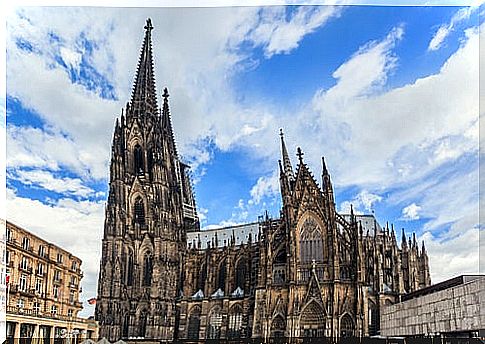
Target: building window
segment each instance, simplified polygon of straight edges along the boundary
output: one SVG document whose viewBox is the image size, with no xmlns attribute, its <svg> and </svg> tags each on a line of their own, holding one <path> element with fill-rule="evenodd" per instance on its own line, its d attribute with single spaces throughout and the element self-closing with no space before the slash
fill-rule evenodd
<svg viewBox="0 0 485 344">
<path fill-rule="evenodd" d="M 25 292 L 27 289 L 27 276 L 22 274 L 19 279 L 19 289 L 20 291 Z"/>
<path fill-rule="evenodd" d="M 144 275 L 143 282 L 143 286 L 149 286 L 151 285 L 153 265 L 152 262 L 152 256 L 148 254 L 144 256 L 144 262 L 143 271 Z"/>
<path fill-rule="evenodd" d="M 22 247 L 24 250 L 28 250 L 30 246 L 30 241 L 28 237 L 23 237 L 22 242 Z"/>
<path fill-rule="evenodd" d="M 244 259 L 240 259 L 237 264 L 236 268 L 236 272 L 235 289 L 239 287 L 243 290 L 245 289 L 246 271 L 246 260 Z"/>
<path fill-rule="evenodd" d="M 33 305 L 33 311 L 36 315 L 37 314 L 39 313 L 41 308 L 41 304 L 38 302 L 34 302 Z"/>
<path fill-rule="evenodd" d="M 143 175 L 144 171 L 143 154 L 142 148 L 137 144 L 134 149 L 134 169 L 135 175 Z"/>
<path fill-rule="evenodd" d="M 199 339 L 200 324 L 200 320 L 201 312 L 200 308 L 196 306 L 191 312 L 189 317 L 188 324 L 188 329 L 187 338 L 190 339 Z"/>
<path fill-rule="evenodd" d="M 72 261 L 72 264 L 71 269 L 74 271 L 78 270 L 77 269 L 77 262 L 76 261 Z"/>
<path fill-rule="evenodd" d="M 131 286 L 133 285 L 134 277 L 134 270 L 133 251 L 131 250 L 129 250 L 127 258 L 127 267 L 126 265 L 127 273 L 127 286 Z"/>
<path fill-rule="evenodd" d="M 24 300 L 20 298 L 19 298 L 17 302 L 17 307 L 21 309 L 23 309 L 25 305 L 24 304 Z"/>
<path fill-rule="evenodd" d="M 222 315 L 219 308 L 217 307 L 213 309 L 210 315 L 209 319 L 208 330 L 207 335 L 208 339 L 219 339 L 221 335 L 222 321 Z"/>
<path fill-rule="evenodd" d="M 225 291 L 225 287 L 226 269 L 226 262 L 227 261 L 223 260 L 219 267 L 218 278 L 218 289 L 220 289 L 224 292 Z"/>
<path fill-rule="evenodd" d="M 242 335 L 242 318 L 243 314 L 242 309 L 239 305 L 235 305 L 231 310 L 229 317 L 228 336 L 230 338 L 240 338 Z"/>
<path fill-rule="evenodd" d="M 60 263 L 60 265 L 63 261 L 63 255 L 59 253 L 57 255 L 57 263 Z"/>
<path fill-rule="evenodd" d="M 53 297 L 57 299 L 58 297 L 59 299 L 59 287 L 58 285 L 54 285 L 53 288 Z"/>
<path fill-rule="evenodd" d="M 196 289 L 194 292 L 196 292 L 199 290 L 201 290 L 204 294 L 205 288 L 205 284 L 207 277 L 207 265 L 204 263 L 200 268 L 200 269 L 197 276 Z"/>
<path fill-rule="evenodd" d="M 69 299 L 69 301 L 71 304 L 74 303 L 75 299 L 75 294 L 74 290 L 70 290 Z"/>
<path fill-rule="evenodd" d="M 7 228 L 6 233 L 6 240 L 7 242 L 11 242 L 13 238 L 12 236 L 12 232 L 11 229 Z"/>
<path fill-rule="evenodd" d="M 26 257 L 22 257 L 21 261 L 20 266 L 21 269 L 26 270 L 28 269 L 28 259 Z"/>
<path fill-rule="evenodd" d="M 41 279 L 36 279 L 35 290 L 37 294 L 42 294 L 43 288 L 43 283 Z"/>
<path fill-rule="evenodd" d="M 44 267 L 43 263 L 38 263 L 37 269 L 37 273 L 39 276 L 43 276 L 44 272 Z"/>
<path fill-rule="evenodd" d="M 324 257 L 323 256 L 324 243 L 320 229 L 317 223 L 313 218 L 308 218 L 304 223 L 301 230 L 300 237 L 300 261 L 303 263 L 310 263 L 314 260 L 317 262 L 322 262 Z"/>
<path fill-rule="evenodd" d="M 145 224 L 145 214 L 143 201 L 141 197 L 137 197 L 135 201 L 134 208 L 134 217 L 135 223 L 141 224 L 141 225 Z"/>
<path fill-rule="evenodd" d="M 9 250 L 6 250 L 5 259 L 6 265 L 9 265 L 10 263 L 11 258 L 11 254 Z"/>
<path fill-rule="evenodd" d="M 54 273 L 54 281 L 59 282 L 60 282 L 61 279 L 60 278 L 61 273 L 60 270 L 55 270 Z"/>
<path fill-rule="evenodd" d="M 41 257 L 45 257 L 45 246 L 41 245 L 39 247 L 39 256 Z"/>
<path fill-rule="evenodd" d="M 52 305 L 51 308 L 51 313 L 52 315 L 56 315 L 58 310 L 57 311 L 57 307 L 56 305 Z"/>
<path fill-rule="evenodd" d="M 73 310 L 72 309 L 68 309 L 68 314 L 67 312 L 68 317 L 72 317 L 73 315 Z"/>
</svg>

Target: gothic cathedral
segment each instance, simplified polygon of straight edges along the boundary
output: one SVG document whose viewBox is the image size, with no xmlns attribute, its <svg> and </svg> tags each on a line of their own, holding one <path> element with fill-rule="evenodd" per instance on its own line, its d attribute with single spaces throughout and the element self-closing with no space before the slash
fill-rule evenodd
<svg viewBox="0 0 485 344">
<path fill-rule="evenodd" d="M 113 137 L 108 201 L 106 208 L 96 310 L 96 317 L 100 325 L 100 336 L 112 341 L 121 339 L 142 338 L 155 340 L 293 337 L 347 337 L 379 334 L 379 309 L 393 303 L 402 295 L 430 285 L 428 259 L 424 243 L 419 249 L 415 235 L 408 240 L 403 230 L 401 244 L 399 248 L 393 226 L 380 227 L 373 215 L 340 214 L 336 211 L 331 177 L 322 157 L 322 178 L 320 186 L 303 160 L 303 153 L 298 149 L 298 165 L 294 170 L 281 132 L 280 182 L 282 205 L 280 219 L 271 219 L 266 215 L 251 224 L 201 231 L 187 165 L 180 161 L 177 151 L 171 121 L 168 89 L 163 90 L 163 106 L 159 108 L 156 93 L 151 41 L 152 25 L 148 18 L 131 99 L 116 121 Z"/>
</svg>

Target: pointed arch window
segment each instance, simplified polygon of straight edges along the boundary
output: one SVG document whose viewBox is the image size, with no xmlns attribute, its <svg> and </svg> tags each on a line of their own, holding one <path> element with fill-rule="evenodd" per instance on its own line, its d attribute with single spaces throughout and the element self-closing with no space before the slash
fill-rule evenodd
<svg viewBox="0 0 485 344">
<path fill-rule="evenodd" d="M 129 336 L 130 317 L 130 315 L 129 314 L 125 314 L 124 318 L 123 319 L 122 337 L 123 338 L 128 338 Z"/>
<path fill-rule="evenodd" d="M 235 287 L 234 289 L 240 288 L 243 290 L 245 289 L 246 273 L 246 260 L 242 257 L 238 262 L 236 266 Z"/>
<path fill-rule="evenodd" d="M 324 258 L 324 242 L 320 228 L 316 221 L 312 218 L 308 218 L 304 223 L 301 230 L 300 235 L 300 261 L 303 263 L 310 263 L 314 260 L 317 262 L 323 262 Z"/>
<path fill-rule="evenodd" d="M 131 250 L 128 251 L 126 266 L 126 280 L 127 286 L 131 286 L 133 285 L 134 277 L 134 262 L 133 251 Z"/>
<path fill-rule="evenodd" d="M 151 254 L 146 254 L 144 258 L 143 271 L 143 286 L 151 286 L 152 279 L 153 265 L 153 259 Z"/>
<path fill-rule="evenodd" d="M 135 175 L 143 175 L 144 173 L 144 165 L 143 152 L 141 146 L 137 144 L 134 149 L 134 169 Z"/>
<path fill-rule="evenodd" d="M 223 290 L 221 291 L 225 292 L 225 288 L 226 272 L 226 260 L 223 260 L 221 264 L 219 265 L 218 280 L 217 288 Z"/>
<path fill-rule="evenodd" d="M 236 305 L 231 308 L 229 317 L 228 332 L 228 338 L 241 338 L 242 336 L 242 328 L 243 312 L 241 306 L 237 305 Z"/>
<path fill-rule="evenodd" d="M 189 316 L 188 323 L 188 329 L 187 338 L 190 339 L 199 339 L 200 324 L 200 320 L 201 312 L 200 308 L 196 306 L 191 312 Z"/>
<path fill-rule="evenodd" d="M 207 265 L 204 263 L 201 267 L 197 276 L 196 286 L 196 290 L 193 292 L 197 292 L 198 290 L 202 290 L 203 294 L 205 291 L 205 284 L 207 277 Z"/>
<path fill-rule="evenodd" d="M 139 196 L 138 196 L 135 201 L 134 208 L 134 217 L 135 223 L 137 223 L 141 225 L 144 225 L 145 223 L 145 215 L 144 204 L 142 198 Z"/>
<path fill-rule="evenodd" d="M 221 335 L 222 323 L 222 316 L 221 311 L 219 307 L 215 307 L 211 312 L 209 318 L 207 337 L 207 339 L 220 339 Z"/>
<path fill-rule="evenodd" d="M 146 336 L 147 328 L 147 314 L 146 310 L 144 310 L 140 313 L 139 320 L 139 337 L 145 338 L 144 337 Z"/>
</svg>

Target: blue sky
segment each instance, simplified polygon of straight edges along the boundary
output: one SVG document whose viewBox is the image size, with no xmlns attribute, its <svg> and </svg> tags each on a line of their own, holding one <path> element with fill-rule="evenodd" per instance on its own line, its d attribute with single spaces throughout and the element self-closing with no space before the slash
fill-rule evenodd
<svg viewBox="0 0 485 344">
<path fill-rule="evenodd" d="M 454 7 L 296 6 L 292 7 L 184 8 L 129 9 L 125 8 L 17 8 L 7 16 L 7 218 L 71 251 L 82 259 L 85 271 L 83 300 L 95 295 L 113 122 L 129 99 L 146 17 L 152 17 L 157 91 L 168 87 L 177 143 L 183 159 L 191 164 L 197 203 L 203 228 L 254 221 L 266 210 L 277 218 L 281 204 L 277 174 L 279 154 L 279 128 L 284 128 L 287 145 L 296 168 L 296 146 L 302 146 L 304 158 L 319 180 L 321 172 L 321 156 L 325 156 L 334 183 L 338 210 L 346 213 L 352 203 L 359 213 L 375 213 L 380 224 L 394 223 L 400 240 L 400 227 L 426 241 L 430 257 L 433 282 L 465 272 L 475 273 L 478 269 L 478 20 L 479 8 Z"/>
</svg>

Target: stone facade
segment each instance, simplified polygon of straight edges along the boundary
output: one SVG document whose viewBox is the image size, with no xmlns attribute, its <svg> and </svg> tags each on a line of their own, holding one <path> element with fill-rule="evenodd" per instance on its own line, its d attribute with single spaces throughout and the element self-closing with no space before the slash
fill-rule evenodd
<svg viewBox="0 0 485 344">
<path fill-rule="evenodd" d="M 97 325 L 95 321 L 78 317 L 78 313 L 82 308 L 82 304 L 79 300 L 80 282 L 83 276 L 81 269 L 81 260 L 65 250 L 44 240 L 22 228 L 6 221 L 6 243 L 5 262 L 7 267 L 8 289 L 6 324 L 7 338 L 42 338 L 45 344 L 53 342 L 54 338 L 60 338 L 74 331 L 79 338 L 97 337 Z"/>
<path fill-rule="evenodd" d="M 382 228 L 372 215 L 338 214 L 330 174 L 322 158 L 322 182 L 320 186 L 303 160 L 303 153 L 298 149 L 298 166 L 293 169 L 282 134 L 281 139 L 280 183 L 283 205 L 280 218 L 272 219 L 265 215 L 252 224 L 201 232 L 186 165 L 178 158 L 171 122 L 167 88 L 163 93 L 163 104 L 161 112 L 157 105 L 151 47 L 152 22 L 148 19 L 132 96 L 115 125 L 110 172 L 110 183 L 102 248 L 96 314 L 101 326 L 100 335 L 112 341 L 122 338 L 141 337 L 160 340 L 183 339 L 207 339 L 252 337 L 359 336 L 379 333 L 379 310 L 386 304 L 395 302 L 401 294 L 413 291 L 430 284 L 428 260 L 424 244 L 420 250 L 415 237 L 408 240 L 403 230 L 401 248 L 397 242 L 393 225 Z"/>
<path fill-rule="evenodd" d="M 461 276 L 421 290 L 419 292 L 407 295 L 404 301 L 384 307 L 381 313 L 381 334 L 388 336 L 411 336 L 439 334 L 449 336 L 478 333 L 481 331 L 485 334 L 485 276 Z"/>
</svg>

